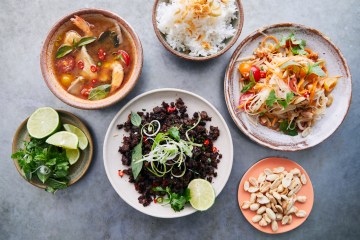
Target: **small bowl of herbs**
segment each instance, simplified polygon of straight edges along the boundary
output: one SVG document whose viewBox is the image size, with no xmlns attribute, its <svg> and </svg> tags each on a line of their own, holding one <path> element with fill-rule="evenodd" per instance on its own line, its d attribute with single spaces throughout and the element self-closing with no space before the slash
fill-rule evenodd
<svg viewBox="0 0 360 240">
<path fill-rule="evenodd" d="M 12 158 L 17 169 L 21 176 L 33 185 L 46 190 L 48 192 L 55 193 L 57 190 L 64 189 L 78 181 L 86 172 L 90 165 L 93 153 L 93 142 L 89 131 L 79 118 L 68 112 L 60 110 L 55 110 L 49 107 L 44 107 L 38 109 L 20 125 L 15 134 L 12 147 Z"/>
</svg>

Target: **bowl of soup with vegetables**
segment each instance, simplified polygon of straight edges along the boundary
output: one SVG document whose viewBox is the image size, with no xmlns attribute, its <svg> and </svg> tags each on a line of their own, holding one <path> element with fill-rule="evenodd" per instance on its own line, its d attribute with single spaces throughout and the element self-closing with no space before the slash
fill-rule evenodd
<svg viewBox="0 0 360 240">
<path fill-rule="evenodd" d="M 74 107 L 85 109 L 99 109 L 113 104 L 119 101 L 127 95 L 134 87 L 141 73 L 143 60 L 143 53 L 141 43 L 137 35 L 128 23 L 120 17 L 113 13 L 104 10 L 94 9 L 83 9 L 68 15 L 61 19 L 50 31 L 45 41 L 41 54 L 41 70 L 46 83 L 51 91 L 62 101 Z"/>
</svg>

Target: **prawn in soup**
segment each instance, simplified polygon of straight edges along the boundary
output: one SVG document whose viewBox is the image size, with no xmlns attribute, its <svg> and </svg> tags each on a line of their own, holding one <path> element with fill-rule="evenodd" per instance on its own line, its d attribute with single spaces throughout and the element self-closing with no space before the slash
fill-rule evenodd
<svg viewBox="0 0 360 240">
<path fill-rule="evenodd" d="M 58 36 L 54 45 L 54 50 L 53 63 L 55 76 L 61 85 L 66 91 L 75 96 L 83 99 L 94 100 L 99 100 L 107 97 L 113 94 L 120 89 L 123 84 L 129 79 L 133 66 L 131 59 L 133 59 L 133 46 L 126 33 L 122 31 L 120 25 L 113 19 L 100 15 L 90 15 L 85 17 L 75 16 L 66 25 L 63 30 Z"/>
</svg>

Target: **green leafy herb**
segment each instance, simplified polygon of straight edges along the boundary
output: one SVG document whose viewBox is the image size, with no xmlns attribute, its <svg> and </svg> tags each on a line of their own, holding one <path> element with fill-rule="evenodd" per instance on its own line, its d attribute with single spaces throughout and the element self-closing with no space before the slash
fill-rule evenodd
<svg viewBox="0 0 360 240">
<path fill-rule="evenodd" d="M 141 124 L 142 119 L 141 118 L 139 114 L 135 112 L 131 112 L 131 122 L 134 126 L 139 127 Z"/>
<path fill-rule="evenodd" d="M 161 187 L 156 187 L 152 189 L 154 190 L 152 191 L 166 193 L 168 198 L 162 199 L 164 198 L 161 198 L 161 202 L 168 203 L 170 204 L 172 209 L 177 212 L 183 210 L 185 206 L 185 204 L 189 202 L 191 198 L 190 195 L 190 189 L 187 188 L 182 194 L 171 192 L 171 188 L 167 187 L 165 189 Z"/>
<path fill-rule="evenodd" d="M 75 46 L 78 47 L 84 46 L 89 44 L 95 41 L 96 41 L 96 37 L 84 37 L 80 39 L 79 42 L 75 43 Z"/>
<path fill-rule="evenodd" d="M 293 136 L 299 135 L 298 134 L 298 133 L 296 129 L 295 123 L 293 122 L 292 122 L 289 127 L 289 123 L 286 121 L 282 121 L 284 122 L 281 122 L 279 127 L 281 131 L 288 135 Z"/>
<path fill-rule="evenodd" d="M 96 37 L 82 37 L 77 43 L 74 38 L 73 41 L 72 45 L 64 45 L 60 46 L 56 53 L 56 58 L 61 58 L 72 52 L 74 50 L 79 47 L 87 45 L 95 41 L 96 41 Z"/>
<path fill-rule="evenodd" d="M 91 100 L 99 100 L 104 98 L 109 94 L 111 87 L 111 85 L 109 84 L 104 84 L 92 89 L 89 94 L 88 99 Z"/>
<path fill-rule="evenodd" d="M 270 107 L 274 106 L 273 105 L 277 100 L 276 93 L 275 95 L 275 90 L 271 90 L 271 91 L 266 101 L 266 105 Z"/>
<path fill-rule="evenodd" d="M 57 50 L 56 54 L 56 58 L 60 58 L 72 52 L 73 48 L 72 46 L 68 45 L 63 45 Z"/>
<path fill-rule="evenodd" d="M 139 161 L 141 158 L 142 160 L 142 142 L 140 142 L 140 143 L 136 145 L 132 151 L 132 159 L 131 166 L 133 175 L 135 180 L 136 180 L 141 170 L 143 165 L 143 161 Z"/>
<path fill-rule="evenodd" d="M 312 65 L 309 64 L 308 66 L 308 70 L 307 75 L 314 74 L 318 75 L 318 76 L 322 77 L 326 76 L 326 73 L 322 70 L 320 66 L 319 66 L 321 62 L 318 62 Z"/>
<path fill-rule="evenodd" d="M 279 44 L 279 46 L 283 46 L 282 47 L 286 46 L 287 41 L 289 41 L 295 46 L 291 46 L 291 50 L 293 54 L 298 55 L 304 55 L 308 54 L 304 49 L 306 45 L 306 41 L 304 40 L 297 40 L 295 37 L 294 33 L 291 33 L 289 36 L 285 37 L 282 38 Z"/>
<path fill-rule="evenodd" d="M 242 90 L 241 89 L 241 93 L 244 93 L 251 89 L 255 84 L 256 84 L 255 79 L 253 75 L 253 71 L 251 70 L 250 69 L 249 79 L 250 77 L 250 82 L 244 86 Z"/>
<path fill-rule="evenodd" d="M 168 131 L 167 133 L 174 139 L 178 141 L 180 141 L 180 136 L 179 129 L 176 127 L 171 127 Z"/>
<path fill-rule="evenodd" d="M 29 142 L 24 142 L 24 148 L 19 150 L 11 156 L 13 159 L 17 159 L 18 163 L 24 174 L 27 180 L 32 180 L 33 178 L 37 178 L 48 187 L 47 191 L 54 193 L 59 189 L 67 188 L 68 179 L 69 171 L 68 173 L 69 165 L 68 158 L 66 157 L 66 153 L 64 149 L 48 144 L 44 141 L 47 139 L 37 139 L 31 138 Z"/>
<path fill-rule="evenodd" d="M 286 99 L 280 99 L 276 97 L 275 90 L 271 90 L 271 91 L 266 101 L 266 105 L 270 107 L 272 107 L 275 102 L 279 103 L 279 104 L 285 108 L 286 108 L 293 98 L 294 96 L 293 92 L 288 92 L 286 95 Z"/>
</svg>

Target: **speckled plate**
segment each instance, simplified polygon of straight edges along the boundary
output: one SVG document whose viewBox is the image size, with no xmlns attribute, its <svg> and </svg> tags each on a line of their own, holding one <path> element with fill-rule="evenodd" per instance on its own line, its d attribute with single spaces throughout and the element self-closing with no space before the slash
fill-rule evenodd
<svg viewBox="0 0 360 240">
<path fill-rule="evenodd" d="M 289 23 L 268 26 L 257 30 L 244 39 L 237 48 L 232 56 L 228 67 L 226 71 L 224 82 L 224 91 L 226 103 L 231 116 L 238 127 L 242 131 L 251 139 L 263 146 L 278 150 L 289 151 L 296 151 L 312 147 L 320 143 L 330 136 L 340 125 L 344 119 L 348 111 L 350 105 L 352 92 L 351 75 L 348 66 L 340 51 L 325 35 L 314 29 L 301 25 Z M 327 68 L 330 76 L 340 75 L 342 76 L 332 93 L 334 100 L 332 105 L 326 109 L 325 115 L 312 127 L 312 131 L 308 136 L 304 138 L 299 135 L 292 137 L 268 128 L 259 124 L 255 125 L 249 118 L 246 113 L 237 110 L 238 102 L 240 95 L 239 81 L 240 74 L 237 69 L 239 64 L 238 59 L 251 55 L 263 38 L 264 34 L 273 35 L 279 38 L 291 34 L 289 33 L 294 32 L 297 38 L 306 40 L 308 47 L 319 54 L 319 57 L 325 59 Z"/>
<path fill-rule="evenodd" d="M 55 110 L 59 113 L 61 124 L 71 124 L 79 128 L 83 131 L 87 138 L 89 143 L 86 149 L 80 151 L 81 153 L 79 160 L 73 165 L 70 165 L 69 172 L 70 182 L 69 180 L 68 186 L 73 184 L 83 177 L 89 167 L 92 160 L 93 150 L 93 143 L 92 138 L 89 131 L 85 125 L 78 117 L 71 113 L 61 110 Z M 25 119 L 18 128 L 13 138 L 12 151 L 14 153 L 24 146 L 24 141 L 28 141 L 30 140 L 26 125 L 29 118 Z M 36 178 L 28 182 L 30 182 L 33 185 L 40 188 L 44 189 L 47 187 L 41 182 Z M 25 176 L 19 165 L 17 159 L 13 159 L 14 163 L 20 175 L 26 180 Z"/>
<path fill-rule="evenodd" d="M 217 196 L 218 196 L 224 187 L 229 177 L 232 168 L 233 158 L 233 146 L 230 132 L 226 123 L 216 108 L 203 98 L 193 93 L 184 90 L 176 89 L 166 89 L 153 90 L 142 94 L 134 98 L 121 109 L 116 115 L 110 124 L 105 137 L 103 147 L 103 156 L 106 173 L 110 182 L 115 190 L 125 202 L 137 210 L 151 216 L 166 218 L 174 218 L 188 215 L 197 211 L 188 204 L 181 212 L 176 212 L 168 205 L 164 206 L 152 203 L 146 207 L 138 202 L 139 193 L 135 189 L 134 184 L 130 183 L 127 174 L 122 178 L 118 176 L 118 170 L 127 169 L 128 167 L 123 165 L 121 161 L 122 156 L 118 151 L 120 145 L 122 144 L 124 135 L 129 135 L 123 130 L 118 130 L 117 125 L 126 121 L 131 111 L 140 111 L 143 109 L 150 111 L 155 107 L 160 105 L 164 101 L 168 102 L 173 102 L 179 97 L 183 99 L 187 107 L 187 111 L 190 116 L 197 111 L 206 111 L 212 119 L 207 125 L 207 129 L 210 125 L 219 127 L 220 132 L 220 136 L 214 143 L 223 156 L 217 170 L 218 175 L 213 180 L 212 185 Z"/>
<path fill-rule="evenodd" d="M 254 164 L 243 176 L 239 185 L 238 192 L 238 201 L 241 211 L 248 222 L 257 229 L 263 232 L 271 234 L 277 234 L 282 233 L 293 230 L 298 227 L 304 222 L 305 222 L 311 211 L 313 206 L 314 198 L 314 193 L 312 184 L 309 176 L 303 168 L 298 164 L 288 159 L 282 158 L 272 157 L 263 159 Z M 251 193 L 244 191 L 244 184 L 251 176 L 256 178 L 267 168 L 272 169 L 280 166 L 284 167 L 287 172 L 295 168 L 297 168 L 306 176 L 307 182 L 300 190 L 297 194 L 299 196 L 306 196 L 307 200 L 303 203 L 296 202 L 295 205 L 299 210 L 304 210 L 308 214 L 303 218 L 299 218 L 295 216 L 292 216 L 292 223 L 287 225 L 282 225 L 280 221 L 278 221 L 278 232 L 273 232 L 270 225 L 265 227 L 261 227 L 258 223 L 254 223 L 251 219 L 256 215 L 256 213 L 248 209 L 245 210 L 240 207 L 244 201 L 249 201 Z"/>
</svg>

